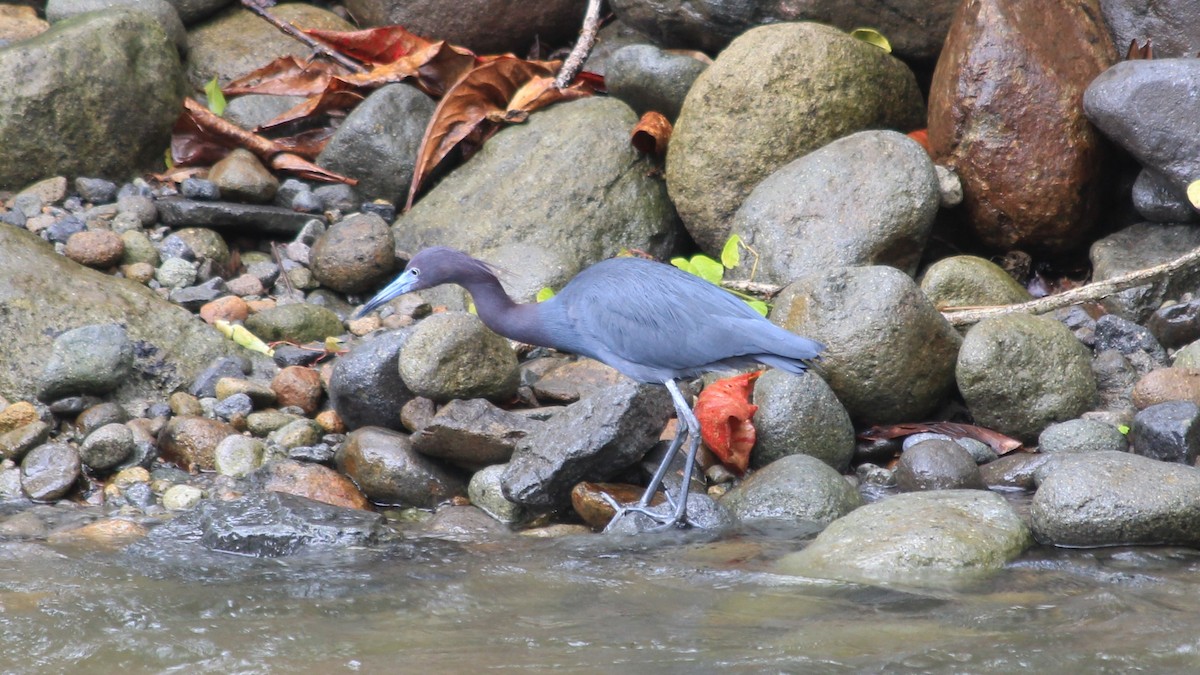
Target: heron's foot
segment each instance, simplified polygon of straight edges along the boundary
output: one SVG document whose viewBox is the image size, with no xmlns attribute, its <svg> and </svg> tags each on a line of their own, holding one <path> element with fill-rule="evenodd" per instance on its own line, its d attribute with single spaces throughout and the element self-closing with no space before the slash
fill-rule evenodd
<svg viewBox="0 0 1200 675">
<path fill-rule="evenodd" d="M 613 531 L 626 519 L 638 514 L 649 518 L 655 525 L 647 527 L 636 526 L 636 531 L 641 532 L 658 532 L 678 528 L 682 529 L 690 526 L 684 510 L 679 509 L 668 493 L 666 503 L 655 506 L 649 506 L 640 502 L 629 504 L 622 504 L 608 494 L 602 494 L 602 498 L 614 509 L 615 514 L 603 531 L 607 533 Z"/>
</svg>

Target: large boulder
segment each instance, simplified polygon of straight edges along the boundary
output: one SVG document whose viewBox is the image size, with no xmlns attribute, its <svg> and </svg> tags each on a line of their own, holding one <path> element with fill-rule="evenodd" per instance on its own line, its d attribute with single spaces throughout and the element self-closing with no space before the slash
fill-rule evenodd
<svg viewBox="0 0 1200 675">
<path fill-rule="evenodd" d="M 982 241 L 997 248 L 1030 247 L 1055 251 L 1080 246 L 1080 236 L 1098 221 L 1109 186 L 1111 152 L 1103 139 L 1084 117 L 1081 98 L 1088 83 L 1116 60 L 1116 54 L 1099 13 L 1098 0 L 1047 4 L 1037 0 L 979 0 L 961 3 L 935 71 L 929 97 L 928 134 L 934 155 L 954 168 L 962 180 L 966 220 Z"/>
<path fill-rule="evenodd" d="M 870 128 L 896 128 L 906 132 L 923 124 L 923 103 L 913 74 L 903 63 L 878 48 L 831 27 L 813 23 L 784 23 L 754 28 L 738 38 L 697 78 L 684 102 L 674 130 L 668 152 L 666 176 L 671 196 L 693 238 L 710 254 L 718 252 L 730 233 L 731 218 L 757 184 L 785 164 L 842 136 Z"/>
<path fill-rule="evenodd" d="M 160 161 L 184 94 L 179 54 L 153 16 L 124 8 L 81 15 L 58 23 L 37 37 L 0 49 L 0 154 L 0 189 L 18 189 L 40 178 L 57 175 L 106 177 L 121 180 Z"/>
</svg>

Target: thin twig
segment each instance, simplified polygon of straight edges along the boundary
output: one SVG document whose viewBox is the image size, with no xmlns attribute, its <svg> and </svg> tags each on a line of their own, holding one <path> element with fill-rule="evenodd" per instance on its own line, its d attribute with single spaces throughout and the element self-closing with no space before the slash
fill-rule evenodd
<svg viewBox="0 0 1200 675">
<path fill-rule="evenodd" d="M 558 90 L 567 88 L 575 78 L 594 45 L 600 22 L 600 12 L 601 0 L 589 0 L 579 38 L 576 44 L 564 62 L 555 81 L 555 86 Z"/>
<path fill-rule="evenodd" d="M 357 61 L 333 49 L 327 45 L 309 36 L 291 24 L 276 17 L 253 0 L 240 0 L 243 6 L 273 25 L 284 33 L 301 42 L 317 53 L 325 56 L 353 72 L 360 73 L 367 72 L 367 68 Z"/>
<path fill-rule="evenodd" d="M 1124 290 L 1150 283 L 1162 277 L 1200 262 L 1200 246 L 1184 255 L 1162 264 L 1131 272 L 1106 280 L 1094 282 L 1054 295 L 1027 302 L 1012 305 L 964 309 L 946 308 L 942 310 L 943 316 L 955 327 L 969 326 L 985 319 L 1016 312 L 1039 314 L 1069 306 L 1099 300 Z"/>
<path fill-rule="evenodd" d="M 759 282 L 755 282 L 743 280 L 722 280 L 720 285 L 725 288 L 755 296 L 769 299 L 778 294 L 784 288 L 781 286 Z"/>
</svg>

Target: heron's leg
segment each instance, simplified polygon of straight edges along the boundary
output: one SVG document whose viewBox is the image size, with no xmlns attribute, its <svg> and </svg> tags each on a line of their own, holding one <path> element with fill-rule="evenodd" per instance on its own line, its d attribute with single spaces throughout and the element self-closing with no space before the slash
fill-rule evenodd
<svg viewBox="0 0 1200 675">
<path fill-rule="evenodd" d="M 685 524 L 687 499 L 690 490 L 690 483 L 701 440 L 699 423 L 686 399 L 682 395 L 674 381 L 667 381 L 666 385 L 675 403 L 680 424 L 685 425 L 686 433 L 689 437 L 689 447 L 686 457 L 679 496 L 672 518 L 663 526 L 680 525 Z M 681 438 L 683 434 L 679 434 L 676 438 Z"/>
<path fill-rule="evenodd" d="M 641 507 L 647 507 L 663 481 L 675 456 L 689 431 L 680 416 L 677 432 L 668 447 L 665 454 L 637 505 Z"/>
</svg>

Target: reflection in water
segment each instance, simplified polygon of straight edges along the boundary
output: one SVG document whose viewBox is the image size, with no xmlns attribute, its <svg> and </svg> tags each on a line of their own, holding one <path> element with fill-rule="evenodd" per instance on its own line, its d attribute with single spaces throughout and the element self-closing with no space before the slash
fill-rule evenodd
<svg viewBox="0 0 1200 675">
<path fill-rule="evenodd" d="M 439 672 L 522 667 L 575 671 L 690 672 L 733 671 L 872 672 L 976 672 L 1033 669 L 1106 672 L 1194 670 L 1200 660 L 1200 553 L 1181 549 L 1034 550 L 989 581 L 952 591 L 914 592 L 838 584 L 772 574 L 771 561 L 801 545 L 786 536 L 633 541 L 590 536 L 547 541 L 515 537 L 471 544 L 409 538 L 381 551 L 348 550 L 326 555 L 267 560 L 208 553 L 195 549 L 115 552 L 18 542 L 0 543 L 0 662 L 5 672 L 54 672 L 81 667 L 100 672 Z"/>
</svg>

